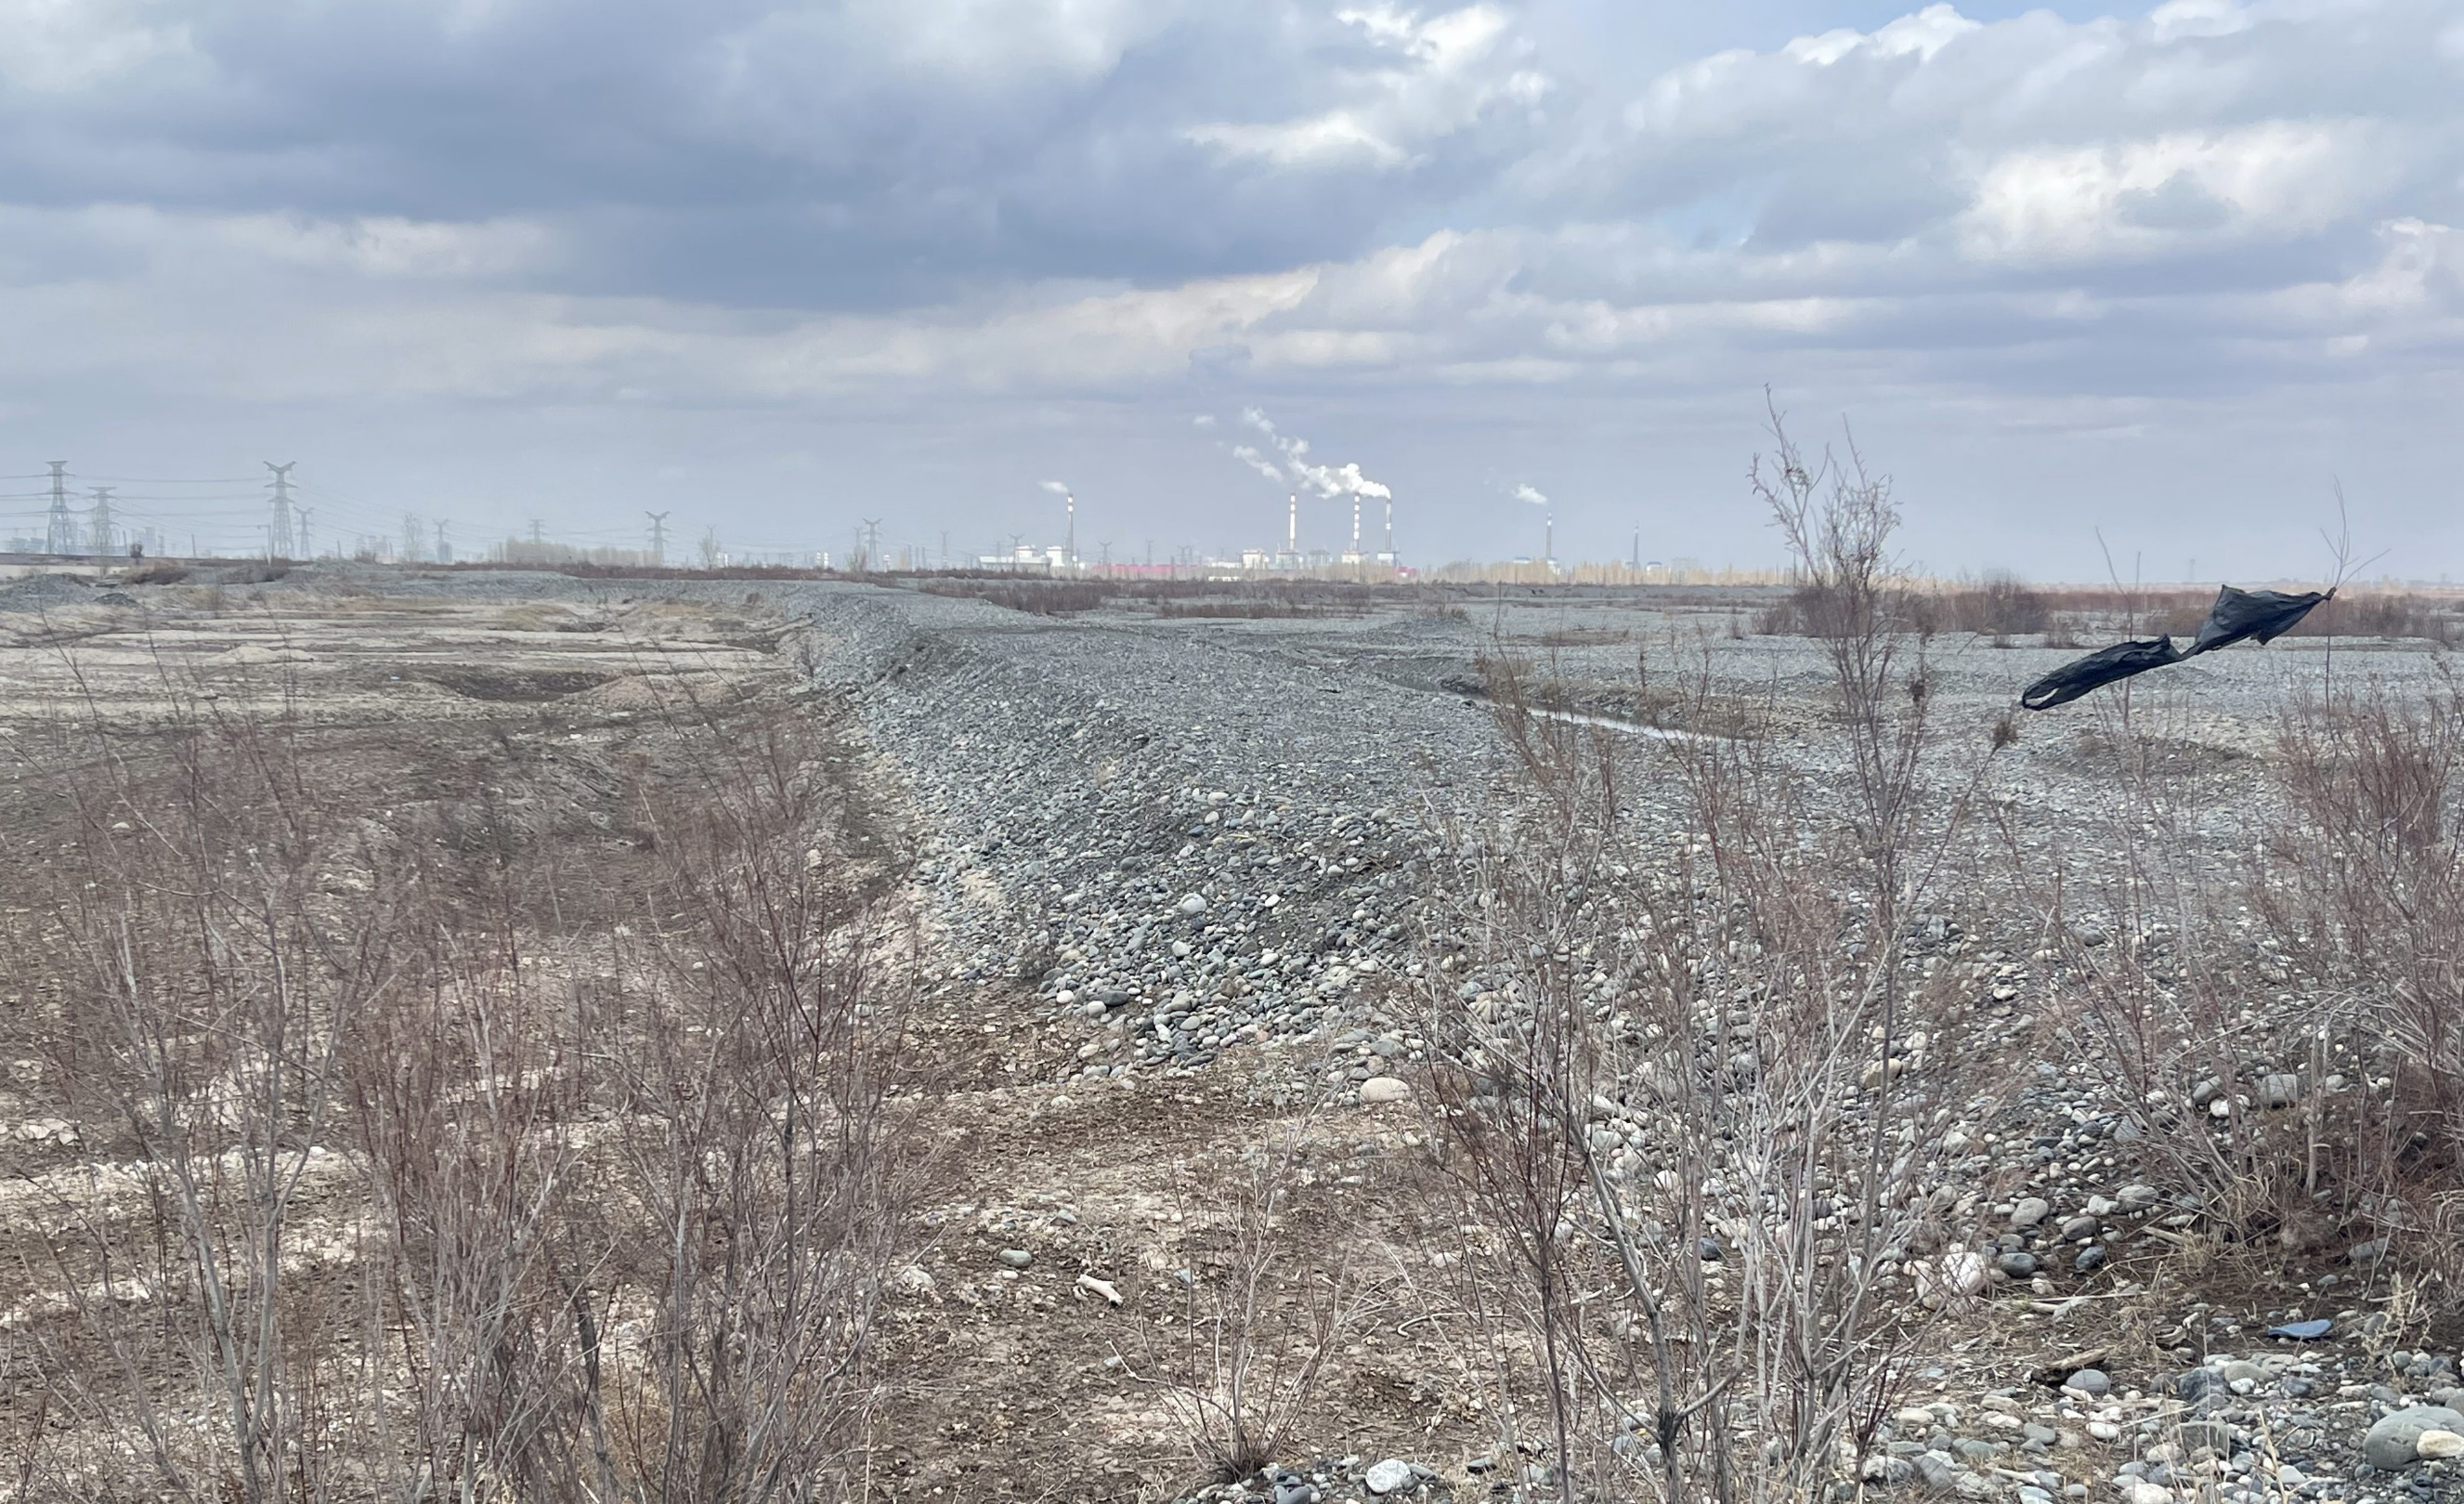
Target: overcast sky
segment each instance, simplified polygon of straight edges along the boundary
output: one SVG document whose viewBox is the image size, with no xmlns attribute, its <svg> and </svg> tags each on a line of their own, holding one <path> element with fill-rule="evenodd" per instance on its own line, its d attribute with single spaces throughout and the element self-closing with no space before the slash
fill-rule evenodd
<svg viewBox="0 0 2464 1504">
<path fill-rule="evenodd" d="M 2455 0 L 2172 0 L 2150 11 L 1759 0 L 1535 0 L 1448 8 L 1215 0 L 0 0 L 0 475 L 66 457 L 81 478 L 122 476 L 127 504 L 174 527 L 251 524 L 258 460 L 297 459 L 328 537 L 442 517 L 465 547 L 539 518 L 558 536 L 634 542 L 646 507 L 735 545 L 846 549 L 856 519 L 937 549 L 1060 531 L 1050 478 L 1076 488 L 1082 550 L 1268 545 L 1281 534 L 1292 438 L 1320 476 L 1357 473 L 1393 487 L 1404 556 L 1424 562 L 1537 552 L 1546 495 L 1563 556 L 1647 555 L 1755 564 L 1775 552 L 1743 485 L 1769 385 L 1809 439 L 1851 424 L 1874 465 L 1896 475 L 1912 554 L 1937 570 L 2007 566 L 2047 580 L 2102 572 L 2096 536 L 2151 578 L 2313 573 L 2340 479 L 2359 536 L 2410 576 L 2464 575 L 2464 14 Z M 1335 545 L 1350 503 L 1304 498 L 1304 543 Z"/>
</svg>

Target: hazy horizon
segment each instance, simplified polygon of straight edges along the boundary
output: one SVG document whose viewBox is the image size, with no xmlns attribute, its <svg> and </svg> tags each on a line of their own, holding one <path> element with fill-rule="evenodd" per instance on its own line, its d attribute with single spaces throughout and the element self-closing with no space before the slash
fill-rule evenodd
<svg viewBox="0 0 2464 1504">
<path fill-rule="evenodd" d="M 461 550 L 529 528 L 580 544 L 640 546 L 647 510 L 667 512 L 671 552 L 714 530 L 731 550 L 847 550 L 860 519 L 882 518 L 882 542 L 977 552 L 1004 538 L 1061 541 L 1056 479 L 1075 492 L 1080 552 L 1274 547 L 1297 484 L 1305 548 L 1344 542 L 1353 478 L 1393 488 L 1400 555 L 1421 564 L 1537 555 L 1550 514 L 1563 559 L 1679 558 L 1754 568 L 1778 556 L 1744 481 L 1771 387 L 1801 441 L 1856 440 L 1898 483 L 1908 554 L 1928 570 L 2100 581 L 2111 555 L 2150 580 L 2318 576 L 2341 482 L 2356 543 L 2403 579 L 2464 575 L 2464 12 L 2435 0 L 2188 0 L 2127 8 L 1768 3 L 1650 11 L 1591 0 L 1437 6 L 870 0 L 825 5 L 374 0 L 355 7 L 0 0 L 0 323 L 1 534 L 41 533 L 44 462 L 67 458 L 76 485 L 112 484 L 129 520 L 244 549 L 264 519 L 263 460 L 294 461 L 321 541 L 443 520 Z"/>
</svg>

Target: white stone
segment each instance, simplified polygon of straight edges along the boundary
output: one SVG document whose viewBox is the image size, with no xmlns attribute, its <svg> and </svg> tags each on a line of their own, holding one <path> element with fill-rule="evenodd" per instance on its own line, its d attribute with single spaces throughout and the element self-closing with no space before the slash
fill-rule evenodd
<svg viewBox="0 0 2464 1504">
<path fill-rule="evenodd" d="M 1370 1466 L 1364 1477 L 1365 1486 L 1372 1494 L 1384 1495 L 1409 1486 L 1414 1480 L 1415 1471 L 1409 1463 L 1397 1459 L 1389 1458 Z"/>
<path fill-rule="evenodd" d="M 1359 1090 L 1360 1100 L 1365 1105 L 1378 1105 L 1403 1102 L 1411 1099 L 1412 1092 L 1408 1082 L 1394 1076 L 1377 1076 L 1361 1083 Z"/>
<path fill-rule="evenodd" d="M 2464 1455 L 2464 1435 L 2452 1430 L 2433 1428 L 2423 1431 L 2416 1439 L 2414 1445 L 2416 1455 L 2424 1459 L 2447 1459 Z"/>
</svg>

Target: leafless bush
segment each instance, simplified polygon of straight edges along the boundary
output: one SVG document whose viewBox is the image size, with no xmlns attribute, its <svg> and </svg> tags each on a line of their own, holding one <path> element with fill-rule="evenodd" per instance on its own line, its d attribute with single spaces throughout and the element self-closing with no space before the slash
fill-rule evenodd
<svg viewBox="0 0 2464 1504">
<path fill-rule="evenodd" d="M 1485 830 L 1456 830 L 1460 882 L 1430 990 L 1433 1118 L 1442 1166 L 1472 1220 L 1503 1240 L 1523 1342 L 1503 1363 L 1527 1362 L 1550 1429 L 1540 1442 L 1555 1497 L 1816 1498 L 1856 1469 L 1929 1316 L 1984 1286 L 1989 1266 L 1959 1232 L 1946 1135 L 1980 1083 L 1964 1070 L 1953 1009 L 1918 979 L 1903 942 L 1912 905 L 1939 892 L 1959 810 L 1923 798 L 1930 701 L 1921 647 L 1906 637 L 1886 480 L 1799 453 L 1773 418 L 1779 456 L 1755 481 L 1798 561 L 1840 697 L 1846 788 L 1817 792 L 1768 743 L 1683 740 L 1668 754 L 1686 796 L 1686 831 L 1673 849 L 1640 844 L 1623 825 L 1620 750 L 1603 732 L 1532 715 L 1507 662 L 1489 669 L 1490 693 L 1525 771 L 1521 799 Z"/>
<path fill-rule="evenodd" d="M 2291 817 L 2278 828 L 2252 887 L 2253 904 L 2325 1003 L 2311 1033 L 2351 1052 L 2324 1063 L 2345 1077 L 2346 1101 L 2368 1112 L 2344 1137 L 2339 1201 L 2387 1232 L 2419 1234 L 2464 1205 L 2464 690 L 2443 667 L 2437 689 L 2425 698 L 2409 697 L 2375 683 L 2298 700 L 2283 716 L 2278 736 L 2279 779 Z"/>
<path fill-rule="evenodd" d="M 1302 1126 L 1289 1125 L 1209 1180 L 1202 1205 L 1183 1206 L 1184 1222 L 1193 1228 L 1190 1263 L 1177 1274 L 1183 1288 L 1177 1328 L 1156 1333 L 1143 1378 L 1157 1384 L 1193 1455 L 1224 1482 L 1243 1479 L 1281 1456 L 1310 1404 L 1357 1299 L 1346 1259 L 1350 1244 L 1341 1238 L 1308 1237 L 1290 1225 L 1306 1144 Z"/>
<path fill-rule="evenodd" d="M 2006 808 L 2004 830 L 2017 891 L 2032 906 L 2057 967 L 2055 1018 L 2064 1051 L 2124 1117 L 2123 1131 L 2172 1189 L 2194 1198 L 2220 1237 L 2237 1241 L 2278 1230 L 2280 1210 L 2299 1202 L 2298 1175 L 2268 1121 L 2220 1124 L 2211 1106 L 2221 1096 L 2229 1116 L 2246 1072 L 2269 1048 L 2244 1010 L 2230 918 L 2231 883 L 2195 833 L 2201 809 L 2174 777 L 2167 758 L 2179 741 L 2169 703 L 2116 697 L 2094 711 L 2105 802 L 2085 814 L 2074 847 L 2068 830 L 2027 833 Z"/>
<path fill-rule="evenodd" d="M 919 1160 L 890 1066 L 913 940 L 881 922 L 870 878 L 856 871 L 813 727 L 789 712 L 674 707 L 639 802 L 631 898 L 555 893 L 568 859 L 513 813 L 520 796 L 486 810 L 370 809 L 347 766 L 290 715 L 215 717 L 180 695 L 170 725 L 127 739 L 98 720 L 55 728 L 32 795 L 52 822 L 5 854 L 27 878 L 11 953 L 42 960 L 12 979 L 11 1043 L 36 1057 L 73 1132 L 129 1169 L 52 1190 L 53 1253 L 23 1306 L 21 1360 L 99 1478 L 150 1479 L 146 1493 L 198 1499 L 488 1497 L 730 1503 L 844 1494 L 877 1383 L 870 1362 L 884 1279 L 911 1254 Z M 562 904 L 627 917 L 613 926 L 539 928 Z"/>
<path fill-rule="evenodd" d="M 2005 647 L 2013 637 L 2048 631 L 2052 618 L 2048 597 L 2008 573 L 1989 573 L 1979 584 L 1941 592 L 1930 603 L 1942 622 L 1952 630 L 1987 637 Z"/>
<path fill-rule="evenodd" d="M 61 1200 L 77 1232 L 56 1250 L 55 1298 L 71 1319 L 50 1331 L 45 1381 L 60 1409 L 117 1449 L 121 1463 L 182 1497 L 285 1498 L 329 1484 L 349 1459 L 321 1425 L 336 1356 L 302 1338 L 326 1319 L 331 1297 L 310 1271 L 324 1250 L 302 1247 L 296 1223 L 302 1201 L 325 1193 L 346 1039 L 399 984 L 403 914 L 390 894 L 338 907 L 321 898 L 330 873 L 363 865 L 357 824 L 318 791 L 287 725 L 247 719 L 211 720 L 188 713 L 145 744 L 122 746 L 91 726 L 60 727 L 51 751 L 67 769 L 43 790 L 64 816 L 56 851 L 18 853 L 32 883 L 23 956 L 48 959 L 16 1022 L 22 1046 L 42 1059 L 84 1141 L 122 1145 L 132 1162 L 128 1199 Z"/>
<path fill-rule="evenodd" d="M 707 742 L 701 785 L 673 819 L 646 808 L 663 857 L 652 900 L 685 921 L 649 932 L 663 982 L 627 1000 L 647 1052 L 624 1071 L 617 1189 L 644 1231 L 660 1230 L 627 1269 L 649 1323 L 635 1346 L 643 1370 L 610 1404 L 652 1497 L 737 1501 L 850 1490 L 845 1471 L 874 1395 L 868 1359 L 888 1276 L 906 1257 L 916 1165 L 898 1151 L 910 1110 L 892 1097 L 896 1003 L 912 985 L 913 954 L 912 937 L 868 935 L 856 923 L 865 902 L 812 840 L 828 792 L 803 723 L 778 716 Z"/>
<path fill-rule="evenodd" d="M 2058 970 L 2072 1055 L 2126 1116 L 2125 1137 L 2201 1209 L 2204 1234 L 2229 1246 L 2316 1254 L 2395 1236 L 2437 1272 L 2456 1273 L 2432 1228 L 2453 1225 L 2464 1200 L 2464 1048 L 2456 1029 L 2464 966 L 2464 863 L 2456 822 L 2464 802 L 2464 693 L 2445 676 L 2427 699 L 2376 685 L 2303 694 L 2285 708 L 2264 771 L 2277 796 L 2255 855 L 2226 856 L 2200 829 L 2205 811 L 2169 759 L 2182 738 L 2167 702 L 2118 698 L 2097 709 L 2109 797 L 2076 852 L 2011 840 L 2022 889 L 2033 896 Z"/>
</svg>

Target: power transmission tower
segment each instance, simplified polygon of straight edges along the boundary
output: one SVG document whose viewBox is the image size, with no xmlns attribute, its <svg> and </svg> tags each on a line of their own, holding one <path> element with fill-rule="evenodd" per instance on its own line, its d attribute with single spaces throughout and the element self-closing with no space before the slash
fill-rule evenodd
<svg viewBox="0 0 2464 1504">
<path fill-rule="evenodd" d="M 864 541 L 863 557 L 859 566 L 863 571 L 881 568 L 879 554 L 879 531 L 881 520 L 862 520 L 861 530 Z"/>
<path fill-rule="evenodd" d="M 273 494 L 273 520 L 269 535 L 269 553 L 275 558 L 291 558 L 295 544 L 289 475 L 297 461 L 278 463 L 263 462 L 274 477 L 270 483 Z"/>
<path fill-rule="evenodd" d="M 300 557 L 313 560 L 314 552 L 311 532 L 311 519 L 314 509 L 302 507 L 296 511 L 296 521 Z"/>
<path fill-rule="evenodd" d="M 53 554 L 64 554 L 74 551 L 76 544 L 76 530 L 69 509 L 69 496 L 65 481 L 65 461 L 47 461 L 51 474 L 51 508 L 47 528 L 46 552 Z"/>
<path fill-rule="evenodd" d="M 662 566 L 664 563 L 665 520 L 671 514 L 666 511 L 653 513 L 646 511 L 645 515 L 650 521 L 650 545 L 653 566 Z"/>
<path fill-rule="evenodd" d="M 699 544 L 703 569 L 708 570 L 716 569 L 720 551 L 718 536 L 715 527 L 707 527 Z"/>
<path fill-rule="evenodd" d="M 421 555 L 420 534 L 421 530 L 420 520 L 414 515 L 406 513 L 403 526 L 404 563 L 420 563 Z"/>
<path fill-rule="evenodd" d="M 116 487 L 99 486 L 90 489 L 94 501 L 89 520 L 88 552 L 99 555 L 111 553 L 114 525 L 111 509 L 111 496 Z"/>
<path fill-rule="evenodd" d="M 530 521 L 531 537 L 530 542 L 535 545 L 539 545 L 543 542 L 541 520 L 534 519 Z"/>
<path fill-rule="evenodd" d="M 448 524 L 443 519 L 433 521 L 434 544 L 434 561 L 441 564 L 451 564 L 452 557 L 448 536 Z"/>
</svg>

